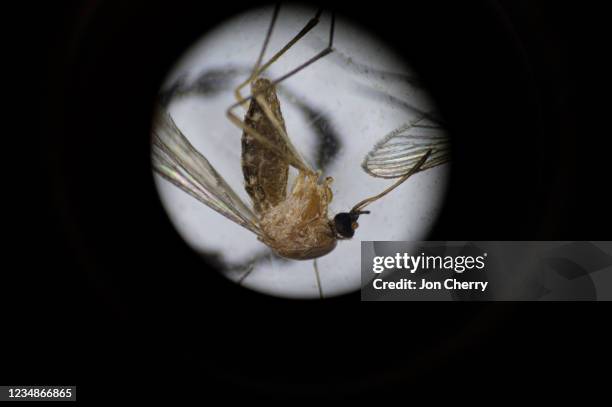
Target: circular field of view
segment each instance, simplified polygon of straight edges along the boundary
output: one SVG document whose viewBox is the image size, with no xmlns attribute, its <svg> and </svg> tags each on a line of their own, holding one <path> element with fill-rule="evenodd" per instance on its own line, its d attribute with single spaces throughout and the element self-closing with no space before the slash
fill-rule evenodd
<svg viewBox="0 0 612 407">
<path fill-rule="evenodd" d="M 435 147 L 422 169 L 385 196 L 366 207 L 371 213 L 360 215 L 353 239 L 338 239 L 335 249 L 317 260 L 318 277 L 312 260 L 293 260 L 280 257 L 252 231 L 220 213 L 228 209 L 214 210 L 189 191 L 198 180 L 176 182 L 176 168 L 162 176 L 154 138 L 153 159 L 156 184 L 163 204 L 174 226 L 190 247 L 215 262 L 226 277 L 247 288 L 271 295 L 290 298 L 311 298 L 330 297 L 358 290 L 360 285 L 360 241 L 365 240 L 424 240 L 435 221 L 443 202 L 450 165 L 446 161 L 449 145 L 432 101 L 414 73 L 402 59 L 370 33 L 340 16 L 334 16 L 333 51 L 278 83 L 276 89 L 288 137 L 308 166 L 321 172 L 320 183 L 327 177 L 334 178 L 329 188 L 334 193 L 326 214 L 332 225 L 335 214 L 349 211 L 359 202 L 380 193 L 397 181 L 406 162 L 414 163 L 430 142 Z M 222 23 L 191 47 L 177 63 L 160 91 L 162 114 L 207 161 L 258 221 L 252 198 L 244 188 L 242 129 L 228 119 L 225 111 L 236 102 L 234 89 L 249 77 L 258 59 L 274 14 L 274 6 L 249 11 Z M 296 69 L 326 48 L 330 38 L 332 15 L 324 9 L 316 25 L 259 76 L 274 80 Z M 282 6 L 277 15 L 263 59 L 264 63 L 285 46 L 317 14 L 317 10 L 293 6 Z M 287 196 L 291 191 L 299 171 L 291 166 L 288 173 Z M 416 158 L 407 156 L 400 148 L 409 141 Z M 242 120 L 247 110 L 239 105 L 233 112 Z M 252 93 L 248 84 L 240 91 L 245 98 Z M 370 161 L 363 167 L 364 159 L 370 152 Z"/>
</svg>

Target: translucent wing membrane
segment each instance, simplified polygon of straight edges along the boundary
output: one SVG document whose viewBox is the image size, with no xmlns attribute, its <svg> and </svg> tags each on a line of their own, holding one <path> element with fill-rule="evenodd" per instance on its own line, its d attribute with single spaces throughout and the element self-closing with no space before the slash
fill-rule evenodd
<svg viewBox="0 0 612 407">
<path fill-rule="evenodd" d="M 153 139 L 153 166 L 155 171 L 167 180 L 203 203 L 226 217 L 261 237 L 261 232 L 258 226 L 255 216 L 248 206 L 244 203 L 203 155 L 196 150 L 178 128 L 168 113 L 160 109 L 156 114 L 152 135 Z"/>
<path fill-rule="evenodd" d="M 438 123 L 427 116 L 423 116 L 394 130 L 377 143 L 364 159 L 361 167 L 372 176 L 383 178 L 398 178 L 409 172 L 430 149 L 432 153 L 418 170 L 422 171 L 450 161 L 450 142 L 443 129 Z"/>
</svg>

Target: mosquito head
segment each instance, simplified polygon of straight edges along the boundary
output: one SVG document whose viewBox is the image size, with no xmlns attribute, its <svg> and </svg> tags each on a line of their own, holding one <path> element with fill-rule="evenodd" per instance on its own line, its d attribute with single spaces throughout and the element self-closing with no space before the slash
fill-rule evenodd
<svg viewBox="0 0 612 407">
<path fill-rule="evenodd" d="M 345 212 L 339 213 L 334 217 L 334 228 L 336 233 L 339 238 L 347 239 L 353 237 L 355 230 L 359 226 L 357 221 L 360 215 L 365 214 L 369 214 L 369 211 L 353 211 L 349 212 Z"/>
</svg>

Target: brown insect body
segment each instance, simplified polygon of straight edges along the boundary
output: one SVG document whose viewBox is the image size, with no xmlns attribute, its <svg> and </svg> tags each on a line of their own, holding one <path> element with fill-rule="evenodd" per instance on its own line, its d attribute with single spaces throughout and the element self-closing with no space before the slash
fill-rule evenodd
<svg viewBox="0 0 612 407">
<path fill-rule="evenodd" d="M 279 156 L 277 152 L 272 151 L 246 132 L 242 134 L 242 167 L 245 183 L 245 189 L 251 198 L 255 212 L 260 215 L 285 200 L 287 185 L 289 164 L 285 158 Z M 245 124 L 256 131 L 284 152 L 286 152 L 285 143 L 282 136 L 267 117 L 257 101 L 253 98 L 244 119 Z M 260 92 L 283 129 L 285 129 L 285 125 L 280 108 L 279 102 L 274 88 L 267 79 L 260 78 L 252 83 L 252 93 Z"/>
<path fill-rule="evenodd" d="M 300 260 L 316 258 L 325 255 L 334 249 L 337 242 L 333 224 L 327 217 L 328 206 L 333 196 L 330 188 L 331 178 L 327 178 L 321 185 L 318 174 L 301 169 L 288 196 L 287 189 L 289 163 L 285 157 L 267 147 L 245 131 L 242 136 L 242 166 L 246 190 L 252 200 L 254 209 L 259 218 L 264 237 L 260 239 L 282 257 Z M 250 103 L 244 123 L 286 153 L 286 144 L 282 135 L 268 118 L 254 97 Z M 285 126 L 275 88 L 268 79 L 259 78 L 252 83 L 252 94 L 261 94 L 274 117 L 285 131 Z"/>
</svg>

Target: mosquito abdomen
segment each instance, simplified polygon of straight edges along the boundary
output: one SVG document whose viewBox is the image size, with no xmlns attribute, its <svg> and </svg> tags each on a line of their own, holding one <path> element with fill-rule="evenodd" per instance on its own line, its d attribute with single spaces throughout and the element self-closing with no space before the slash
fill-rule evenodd
<svg viewBox="0 0 612 407">
<path fill-rule="evenodd" d="M 244 131 L 242 137 L 242 167 L 245 183 L 245 189 L 252 199 L 254 209 L 259 215 L 283 201 L 286 197 L 288 170 L 289 165 L 286 158 L 282 157 L 276 152 L 271 150 Z M 269 141 L 273 145 L 282 149 L 285 144 L 283 139 L 274 125 L 267 117 L 257 101 L 252 98 L 244 120 L 245 124 L 252 128 Z M 253 95 L 258 94 L 263 96 L 275 118 L 285 131 L 285 125 L 274 86 L 272 86 L 269 80 L 264 78 L 258 78 L 251 85 Z"/>
</svg>

